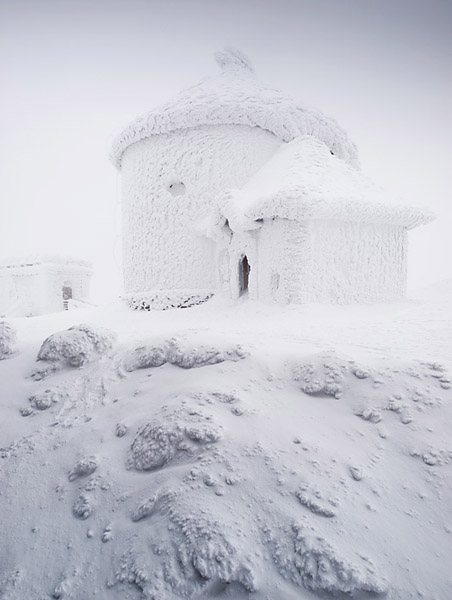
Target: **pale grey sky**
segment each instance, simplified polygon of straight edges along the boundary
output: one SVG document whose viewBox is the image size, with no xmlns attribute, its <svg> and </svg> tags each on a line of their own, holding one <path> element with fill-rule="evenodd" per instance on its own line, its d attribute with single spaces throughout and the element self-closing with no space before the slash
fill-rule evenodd
<svg viewBox="0 0 452 600">
<path fill-rule="evenodd" d="M 452 2 L 446 0 L 69 0 L 0 0 L 0 258 L 36 252 L 66 254 L 94 260 L 96 271 L 93 289 L 95 298 L 103 299 L 120 290 L 120 249 L 119 176 L 106 157 L 112 137 L 132 119 L 205 76 L 217 72 L 212 53 L 225 45 L 234 45 L 249 55 L 261 79 L 336 118 L 358 145 L 363 171 L 378 183 L 408 202 L 430 206 L 439 215 L 436 222 L 411 233 L 409 274 L 411 287 L 452 276 L 451 142 L 452 132 Z"/>
</svg>

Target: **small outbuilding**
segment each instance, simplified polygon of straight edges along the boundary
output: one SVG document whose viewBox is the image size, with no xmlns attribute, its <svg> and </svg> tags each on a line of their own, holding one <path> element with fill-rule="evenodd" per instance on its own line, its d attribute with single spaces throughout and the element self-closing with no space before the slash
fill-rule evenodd
<svg viewBox="0 0 452 600">
<path fill-rule="evenodd" d="M 88 262 L 58 257 L 30 257 L 19 259 L 12 259 L 0 262 L 0 316 L 20 317 L 25 316 L 35 316 L 65 310 L 84 303 L 88 301 L 92 268 Z"/>
<path fill-rule="evenodd" d="M 215 55 L 221 70 L 220 76 L 204 80 L 130 125 L 117 139 L 112 150 L 112 160 L 122 172 L 123 242 L 125 293 L 134 307 L 186 306 L 203 300 L 218 292 L 235 299 L 243 294 L 255 299 L 283 303 L 354 303 L 391 301 L 405 296 L 408 230 L 432 219 L 428 211 L 398 204 L 360 173 L 356 147 L 335 121 L 259 82 L 247 58 L 237 50 L 228 49 Z"/>
</svg>

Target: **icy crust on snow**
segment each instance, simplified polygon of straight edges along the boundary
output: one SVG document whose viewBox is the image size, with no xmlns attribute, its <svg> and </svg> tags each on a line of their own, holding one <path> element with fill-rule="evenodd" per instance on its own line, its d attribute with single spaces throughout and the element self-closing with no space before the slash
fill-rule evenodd
<svg viewBox="0 0 452 600">
<path fill-rule="evenodd" d="M 384 192 L 359 172 L 332 154 L 325 144 L 311 136 L 302 136 L 282 145 L 272 158 L 239 190 L 227 192 L 217 200 L 219 209 L 233 231 L 251 230 L 261 226 L 261 220 L 278 218 L 302 221 L 314 219 L 339 220 L 394 225 L 409 229 L 428 222 L 435 218 L 429 210 L 397 204 Z"/>
<path fill-rule="evenodd" d="M 117 167 L 121 167 L 122 155 L 129 146 L 147 137 L 207 125 L 244 125 L 260 128 L 272 133 L 281 140 L 288 142 L 301 135 L 311 135 L 324 142 L 335 155 L 355 166 L 359 165 L 355 146 L 335 121 L 316 110 L 308 108 L 288 96 L 261 83 L 254 76 L 248 60 L 240 53 L 228 48 L 224 53 L 217 53 L 217 61 L 222 70 L 221 76 L 205 79 L 198 84 L 182 92 L 173 99 L 132 122 L 118 137 L 114 143 L 111 152 L 111 159 Z"/>
<path fill-rule="evenodd" d="M 17 339 L 16 330 L 8 322 L 4 321 L 0 321 L 0 360 L 7 358 L 12 354 Z"/>
<path fill-rule="evenodd" d="M 37 360 L 46 362 L 66 364 L 72 367 L 81 367 L 96 356 L 102 355 L 108 352 L 112 347 L 115 338 L 115 334 L 103 328 L 93 326 L 86 324 L 82 324 L 68 328 L 68 330 L 55 333 L 48 337 L 43 343 L 38 353 Z"/>
</svg>

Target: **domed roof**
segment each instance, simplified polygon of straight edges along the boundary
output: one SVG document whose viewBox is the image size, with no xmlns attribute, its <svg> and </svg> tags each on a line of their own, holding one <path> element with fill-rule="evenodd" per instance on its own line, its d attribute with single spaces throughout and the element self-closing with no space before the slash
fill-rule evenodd
<svg viewBox="0 0 452 600">
<path fill-rule="evenodd" d="M 282 140 L 288 142 L 301 135 L 311 135 L 325 143 L 334 155 L 354 166 L 358 166 L 357 150 L 343 129 L 332 119 L 315 110 L 306 107 L 288 96 L 263 84 L 255 77 L 254 70 L 247 57 L 237 50 L 228 48 L 214 56 L 221 69 L 220 75 L 203 80 L 198 84 L 181 92 L 173 99 L 132 122 L 115 140 L 111 153 L 111 161 L 120 169 L 122 156 L 127 147 L 150 136 L 205 125 L 241 125 L 256 126 L 271 132 Z"/>
</svg>

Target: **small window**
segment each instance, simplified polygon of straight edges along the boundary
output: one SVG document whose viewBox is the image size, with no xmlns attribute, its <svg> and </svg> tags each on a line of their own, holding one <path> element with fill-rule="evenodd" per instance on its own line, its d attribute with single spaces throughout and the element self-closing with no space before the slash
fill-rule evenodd
<svg viewBox="0 0 452 600">
<path fill-rule="evenodd" d="M 184 183 L 180 181 L 172 181 L 168 186 L 168 191 L 175 197 L 184 195 L 186 191 L 186 188 Z"/>
</svg>

